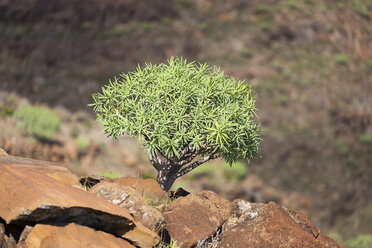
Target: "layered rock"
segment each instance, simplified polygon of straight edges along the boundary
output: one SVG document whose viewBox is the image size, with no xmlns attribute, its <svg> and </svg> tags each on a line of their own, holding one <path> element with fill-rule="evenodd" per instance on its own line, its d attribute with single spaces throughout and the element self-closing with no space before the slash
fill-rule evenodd
<svg viewBox="0 0 372 248">
<path fill-rule="evenodd" d="M 54 168 L 50 168 L 48 163 L 44 164 L 41 161 L 39 166 L 34 166 L 35 161 L 31 161 L 29 165 L 25 164 L 16 163 L 19 159 L 10 157 L 9 161 L 1 158 L 2 160 L 0 167 L 0 216 L 8 224 L 14 224 L 22 226 L 29 224 L 34 224 L 42 222 L 55 223 L 68 223 L 72 222 L 117 235 L 126 238 L 141 247 L 151 247 L 158 242 L 158 236 L 153 232 L 146 228 L 140 222 L 135 222 L 129 211 L 94 195 L 77 188 L 61 182 L 54 178 L 54 172 L 48 172 Z"/>
</svg>

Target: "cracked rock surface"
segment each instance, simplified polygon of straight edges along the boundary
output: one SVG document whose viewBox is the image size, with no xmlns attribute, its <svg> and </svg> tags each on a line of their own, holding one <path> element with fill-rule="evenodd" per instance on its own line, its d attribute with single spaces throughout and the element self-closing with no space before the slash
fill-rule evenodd
<svg viewBox="0 0 372 248">
<path fill-rule="evenodd" d="M 119 206 L 128 210 L 133 215 L 134 219 L 140 222 L 145 226 L 150 229 L 156 232 L 160 231 L 165 225 L 164 219 L 161 213 L 157 210 L 148 204 L 145 198 L 136 190 L 130 186 L 123 186 L 117 183 L 103 181 L 94 186 L 89 192 L 101 197 Z"/>
</svg>

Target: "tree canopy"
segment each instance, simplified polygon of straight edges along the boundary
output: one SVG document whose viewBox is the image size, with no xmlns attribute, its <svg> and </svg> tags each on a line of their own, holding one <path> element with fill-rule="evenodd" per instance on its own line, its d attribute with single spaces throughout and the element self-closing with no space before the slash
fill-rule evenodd
<svg viewBox="0 0 372 248">
<path fill-rule="evenodd" d="M 168 63 L 155 65 L 149 64 L 115 78 L 102 88 L 102 92 L 93 94 L 94 103 L 92 104 L 98 120 L 104 127 L 103 131 L 110 136 L 116 138 L 125 134 L 139 137 L 142 144 L 148 149 L 150 161 L 158 171 L 162 168 L 177 167 L 177 177 L 183 175 L 204 162 L 221 156 L 230 164 L 238 160 L 249 160 L 257 155 L 261 131 L 255 112 L 255 98 L 252 93 L 251 86 L 245 82 L 227 76 L 219 68 L 187 61 L 181 58 L 171 58 Z"/>
</svg>

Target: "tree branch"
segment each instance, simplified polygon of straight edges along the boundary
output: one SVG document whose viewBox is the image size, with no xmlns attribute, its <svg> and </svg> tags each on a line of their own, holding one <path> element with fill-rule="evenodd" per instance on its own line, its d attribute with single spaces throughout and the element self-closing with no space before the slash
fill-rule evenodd
<svg viewBox="0 0 372 248">
<path fill-rule="evenodd" d="M 179 162 L 177 162 L 177 166 L 178 165 L 181 167 L 191 162 L 197 155 L 197 153 L 190 153 L 190 155 L 186 157 L 184 157 L 181 161 L 181 158 Z"/>
<path fill-rule="evenodd" d="M 176 174 L 176 178 L 180 177 L 184 175 L 197 167 L 202 164 L 210 160 L 218 158 L 221 155 L 218 152 L 217 153 L 211 154 L 205 156 L 193 163 L 182 169 Z"/>
<path fill-rule="evenodd" d="M 161 168 L 161 163 L 159 163 L 159 158 L 154 158 L 154 156 L 150 153 L 152 152 L 148 152 L 147 155 L 150 161 L 154 167 L 158 170 Z"/>
</svg>

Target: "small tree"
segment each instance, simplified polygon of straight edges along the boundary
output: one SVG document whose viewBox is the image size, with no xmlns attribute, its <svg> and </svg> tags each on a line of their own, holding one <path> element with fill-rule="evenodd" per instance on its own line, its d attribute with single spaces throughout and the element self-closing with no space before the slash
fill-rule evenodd
<svg viewBox="0 0 372 248">
<path fill-rule="evenodd" d="M 231 165 L 236 160 L 249 160 L 257 155 L 261 132 L 259 124 L 255 120 L 255 104 L 250 85 L 232 78 L 227 77 L 219 68 L 212 68 L 205 64 L 188 63 L 185 59 L 171 58 L 167 64 L 152 65 L 148 64 L 142 69 L 139 65 L 136 71 L 121 75 L 102 88 L 102 93 L 93 93 L 93 105 L 99 122 L 103 124 L 105 133 L 117 139 L 121 135 L 139 136 L 140 140 L 147 149 L 149 160 L 158 172 L 157 181 L 163 189 L 168 191 L 177 178 L 184 175 L 205 162 L 222 157 Z"/>
</svg>

